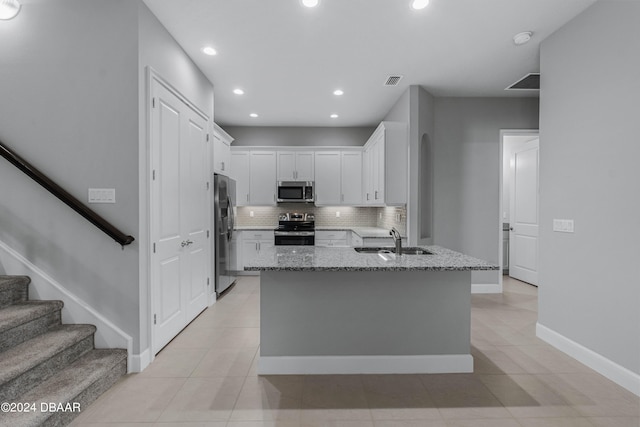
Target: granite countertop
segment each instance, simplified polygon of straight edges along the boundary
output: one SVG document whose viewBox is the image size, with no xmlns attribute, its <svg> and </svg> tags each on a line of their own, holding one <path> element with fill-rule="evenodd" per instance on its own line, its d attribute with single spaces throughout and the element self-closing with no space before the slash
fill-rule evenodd
<svg viewBox="0 0 640 427">
<path fill-rule="evenodd" d="M 353 248 L 294 246 L 275 246 L 271 248 L 262 249 L 259 255 L 245 266 L 245 270 L 250 271 L 409 271 L 424 270 L 428 271 L 499 270 L 499 266 L 490 264 L 485 261 L 437 246 L 424 246 L 433 255 L 405 255 L 398 257 L 390 254 L 386 255 L 387 261 L 377 253 L 369 254 L 356 252 Z"/>
</svg>

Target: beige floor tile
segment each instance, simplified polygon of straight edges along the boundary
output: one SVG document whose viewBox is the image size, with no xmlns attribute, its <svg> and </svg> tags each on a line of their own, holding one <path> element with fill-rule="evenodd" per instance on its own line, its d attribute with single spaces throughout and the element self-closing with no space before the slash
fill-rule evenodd
<svg viewBox="0 0 640 427">
<path fill-rule="evenodd" d="M 522 374 L 526 373 L 525 369 L 519 365 L 499 348 L 493 346 L 489 348 L 480 349 L 473 347 L 471 353 L 474 358 L 474 373 L 479 374 Z"/>
<path fill-rule="evenodd" d="M 573 418 L 565 417 L 561 418 L 522 418 L 518 419 L 519 423 L 524 427 L 595 427 L 588 418 L 571 417 Z"/>
<path fill-rule="evenodd" d="M 234 407 L 244 380 L 240 377 L 227 377 L 223 378 L 190 378 L 186 380 L 183 386 L 163 411 L 158 421 L 162 422 L 213 421 L 227 421 Z"/>
<path fill-rule="evenodd" d="M 159 422 L 154 424 L 153 427 L 226 427 L 227 423 L 225 422 L 217 422 L 168 422 L 167 423 Z"/>
<path fill-rule="evenodd" d="M 440 414 L 419 377 L 415 375 L 364 375 L 362 380 L 365 396 L 374 420 L 440 419 Z"/>
<path fill-rule="evenodd" d="M 139 376 L 144 378 L 149 377 L 189 377 L 195 368 L 200 362 L 206 353 L 207 349 L 190 349 L 172 348 L 166 348 L 159 353 L 154 360 Z"/>
<path fill-rule="evenodd" d="M 220 348 L 222 349 L 214 348 L 207 352 L 191 374 L 192 377 L 221 377 L 232 376 L 245 377 L 248 373 L 258 348 L 242 348 L 238 349 Z"/>
<path fill-rule="evenodd" d="M 229 421 L 226 425 L 226 427 L 300 427 L 300 423 L 296 421 L 284 421 L 280 420 L 276 421 L 271 421 L 259 420 L 257 421 Z"/>
<path fill-rule="evenodd" d="M 374 427 L 374 422 L 370 420 L 362 419 L 358 420 L 348 419 L 336 419 L 320 418 L 318 419 L 303 419 L 300 423 L 301 427 Z"/>
<path fill-rule="evenodd" d="M 598 427 L 640 427 L 640 416 L 638 417 L 599 417 L 589 418 L 589 421 Z"/>
<path fill-rule="evenodd" d="M 517 420 L 512 418 L 494 418 L 490 419 L 450 419 L 446 421 L 446 426 L 449 427 L 521 427 Z"/>
<path fill-rule="evenodd" d="M 441 419 L 412 419 L 408 420 L 378 420 L 374 421 L 374 426 L 377 427 L 446 427 L 445 421 Z"/>
<path fill-rule="evenodd" d="M 361 377 L 356 375 L 311 375 L 305 377 L 302 395 L 302 409 L 331 409 L 364 410 L 369 414 L 368 404 L 366 399 Z"/>
<path fill-rule="evenodd" d="M 232 420 L 271 420 L 299 422 L 302 392 L 304 378 L 300 376 L 266 376 L 264 377 L 248 377 L 242 388 L 230 418 Z"/>
<path fill-rule="evenodd" d="M 134 422 L 115 423 L 89 422 L 84 422 L 80 420 L 76 419 L 69 424 L 68 427 L 154 427 L 156 423 L 150 422 L 149 423 L 143 422 L 138 423 Z M 224 426 L 219 427 L 225 427 Z"/>
<path fill-rule="evenodd" d="M 512 418 L 512 415 L 507 410 L 507 409 L 501 406 L 462 406 L 458 407 L 440 407 L 439 410 L 442 416 L 445 420 L 458 419 L 473 419 L 477 420 L 491 418 L 489 419 L 497 418 Z"/>
<path fill-rule="evenodd" d="M 136 375 L 130 375 L 125 380 L 120 382 L 92 404 L 86 418 L 82 421 L 105 422 L 143 422 L 156 421 L 169 403 L 184 385 L 186 378 L 146 378 Z"/>
</svg>

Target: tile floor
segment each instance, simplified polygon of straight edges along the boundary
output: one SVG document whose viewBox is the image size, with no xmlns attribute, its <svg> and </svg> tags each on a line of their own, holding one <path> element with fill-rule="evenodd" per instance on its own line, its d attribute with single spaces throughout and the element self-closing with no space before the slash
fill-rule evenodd
<svg viewBox="0 0 640 427">
<path fill-rule="evenodd" d="M 72 426 L 251 427 L 263 426 L 296 427 L 330 426 L 335 427 L 466 427 L 584 427 L 589 426 L 640 427 L 640 399 L 535 337 L 535 324 L 537 317 L 537 288 L 505 277 L 504 293 L 499 295 L 474 295 L 472 301 L 472 351 L 475 361 L 475 372 L 471 374 L 408 375 L 257 376 L 256 367 L 259 342 L 259 278 L 244 276 L 221 300 L 204 312 L 163 350 L 144 372 L 127 376 L 82 413 Z"/>
</svg>

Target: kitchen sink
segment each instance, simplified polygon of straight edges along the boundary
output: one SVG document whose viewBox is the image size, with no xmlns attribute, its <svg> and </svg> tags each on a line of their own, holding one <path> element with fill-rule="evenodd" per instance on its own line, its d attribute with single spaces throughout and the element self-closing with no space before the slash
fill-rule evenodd
<svg viewBox="0 0 640 427">
<path fill-rule="evenodd" d="M 355 247 L 354 250 L 359 253 L 368 253 L 372 254 L 381 253 L 391 253 L 395 254 L 395 247 Z M 419 247 L 402 247 L 402 255 L 432 255 L 433 253 L 429 251 Z"/>
</svg>

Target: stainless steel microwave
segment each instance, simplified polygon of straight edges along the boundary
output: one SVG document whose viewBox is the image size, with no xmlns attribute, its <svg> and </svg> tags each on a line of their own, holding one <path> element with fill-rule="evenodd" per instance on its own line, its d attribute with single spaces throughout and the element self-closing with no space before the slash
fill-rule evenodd
<svg viewBox="0 0 640 427">
<path fill-rule="evenodd" d="M 313 203 L 315 194 L 314 191 L 314 181 L 278 181 L 277 188 L 277 202 L 282 203 Z"/>
</svg>

